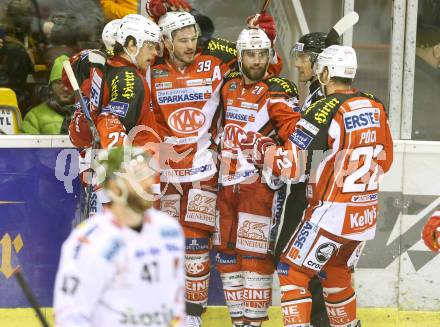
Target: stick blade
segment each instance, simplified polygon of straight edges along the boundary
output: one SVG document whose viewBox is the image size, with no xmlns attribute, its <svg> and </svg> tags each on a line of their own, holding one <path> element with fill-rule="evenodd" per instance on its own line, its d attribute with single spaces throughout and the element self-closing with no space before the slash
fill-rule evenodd
<svg viewBox="0 0 440 327">
<path fill-rule="evenodd" d="M 343 17 L 335 24 L 333 28 L 339 35 L 340 36 L 346 31 L 350 28 L 354 26 L 359 20 L 359 15 L 355 12 L 354 11 L 349 13 Z"/>
<path fill-rule="evenodd" d="M 327 47 L 331 45 L 339 43 L 338 42 L 338 40 L 342 35 L 344 33 L 349 29 L 353 27 L 359 20 L 359 15 L 355 12 L 354 11 L 349 13 L 340 19 L 332 28 L 329 32 L 328 34 L 325 42 Z"/>
</svg>

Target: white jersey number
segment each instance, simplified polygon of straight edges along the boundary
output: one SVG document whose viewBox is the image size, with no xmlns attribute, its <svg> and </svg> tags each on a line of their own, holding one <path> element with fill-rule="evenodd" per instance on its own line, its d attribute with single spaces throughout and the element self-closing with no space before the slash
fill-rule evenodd
<svg viewBox="0 0 440 327">
<path fill-rule="evenodd" d="M 361 192 L 377 190 L 378 188 L 378 183 L 377 178 L 379 168 L 377 164 L 374 163 L 373 172 L 366 183 L 365 179 L 371 168 L 373 159 L 376 159 L 379 154 L 383 149 L 382 145 L 379 144 L 374 147 L 372 146 L 367 146 L 355 148 L 351 153 L 349 161 L 349 165 L 352 165 L 358 163 L 363 159 L 362 165 L 354 171 L 347 176 L 345 178 L 343 185 L 343 193 Z"/>
<path fill-rule="evenodd" d="M 198 67 L 197 72 L 205 72 L 210 71 L 211 67 L 211 60 L 206 60 L 208 61 L 203 61 L 198 63 Z"/>
</svg>

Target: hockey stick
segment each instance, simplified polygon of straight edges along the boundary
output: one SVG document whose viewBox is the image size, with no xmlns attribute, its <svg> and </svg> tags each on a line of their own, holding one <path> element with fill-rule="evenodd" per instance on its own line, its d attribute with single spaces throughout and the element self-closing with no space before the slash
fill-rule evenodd
<svg viewBox="0 0 440 327">
<path fill-rule="evenodd" d="M 17 281 L 21 288 L 28 301 L 31 305 L 35 312 L 43 327 L 49 327 L 49 325 L 47 321 L 41 311 L 40 306 L 32 292 L 22 273 L 20 268 L 19 268 L 15 270 L 14 275 L 16 277 Z"/>
<path fill-rule="evenodd" d="M 70 63 L 68 60 L 63 62 L 63 66 L 65 71 L 74 91 L 75 95 L 79 98 L 80 104 L 85 115 L 87 122 L 92 133 L 93 140 L 91 150 L 91 166 L 93 163 L 95 152 L 98 147 L 100 143 L 99 133 L 98 132 L 92 118 L 88 107 L 82 94 Z M 94 170 L 92 168 L 92 176 L 90 179 L 86 189 L 86 193 L 85 206 L 82 213 L 80 221 L 82 221 L 88 218 L 90 213 L 91 202 L 93 190 L 93 174 Z"/>
<path fill-rule="evenodd" d="M 327 47 L 333 44 L 336 44 L 338 40 L 342 35 L 345 32 L 349 29 L 353 27 L 359 20 L 359 15 L 355 12 L 354 11 L 347 14 L 338 21 L 332 28 L 327 35 L 325 42 L 326 47 Z"/>
<path fill-rule="evenodd" d="M 260 12 L 261 13 L 265 12 L 266 11 L 271 0 L 265 0 L 265 1 Z"/>
<path fill-rule="evenodd" d="M 100 143 L 99 134 L 93 121 L 90 112 L 83 96 L 80 89 L 76 78 L 73 72 L 70 62 L 67 60 L 63 62 L 63 67 L 66 73 L 70 83 L 71 84 L 75 94 L 79 99 L 80 104 L 84 113 L 89 126 L 95 143 Z"/>
<path fill-rule="evenodd" d="M 251 28 L 257 28 L 257 26 L 254 26 L 254 22 L 256 22 L 260 16 L 262 14 L 266 11 L 271 0 L 265 0 L 265 2 L 263 4 L 262 8 L 259 13 L 258 13 L 250 19 L 247 23 L 248 27 Z"/>
</svg>

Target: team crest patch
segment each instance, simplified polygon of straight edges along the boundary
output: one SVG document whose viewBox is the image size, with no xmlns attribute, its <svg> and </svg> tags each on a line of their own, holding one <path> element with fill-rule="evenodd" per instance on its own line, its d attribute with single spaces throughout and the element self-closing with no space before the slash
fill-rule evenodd
<svg viewBox="0 0 440 327">
<path fill-rule="evenodd" d="M 228 89 L 229 91 L 236 90 L 237 88 L 237 84 L 238 83 L 234 82 L 230 84 Z"/>
<path fill-rule="evenodd" d="M 155 69 L 153 69 L 152 72 L 152 77 L 155 78 L 163 77 L 167 77 L 169 76 L 169 72 L 165 70 Z"/>
</svg>

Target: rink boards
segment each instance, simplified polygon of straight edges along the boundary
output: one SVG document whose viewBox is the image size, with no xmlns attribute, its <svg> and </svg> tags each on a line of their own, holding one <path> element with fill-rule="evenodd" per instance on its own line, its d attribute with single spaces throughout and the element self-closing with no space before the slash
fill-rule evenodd
<svg viewBox="0 0 440 327">
<path fill-rule="evenodd" d="M 1 259 L 0 278 L 0 326 L 39 326 L 11 272 L 20 266 L 42 307 L 50 307 L 52 302 L 52 289 L 61 244 L 71 229 L 72 223 L 79 214 L 78 201 L 79 187 L 77 175 L 77 151 L 71 148 L 65 137 L 24 137 L 2 136 L 0 152 L 0 251 Z M 436 167 L 440 167 L 440 146 L 435 142 L 407 142 L 397 141 L 395 148 L 395 161 L 390 174 L 385 177 L 381 189 L 377 237 L 374 241 L 368 243 L 360 260 L 355 278 L 360 309 L 359 314 L 366 326 L 440 326 L 440 291 L 439 256 L 429 252 L 420 240 L 420 230 L 429 215 L 440 203 L 440 175 Z M 220 281 L 214 269 L 209 298 L 210 308 L 205 316 L 205 326 L 228 326 Z M 271 321 L 264 326 L 280 326 L 279 298 L 278 287 L 274 285 L 274 306 L 271 311 Z"/>
</svg>

